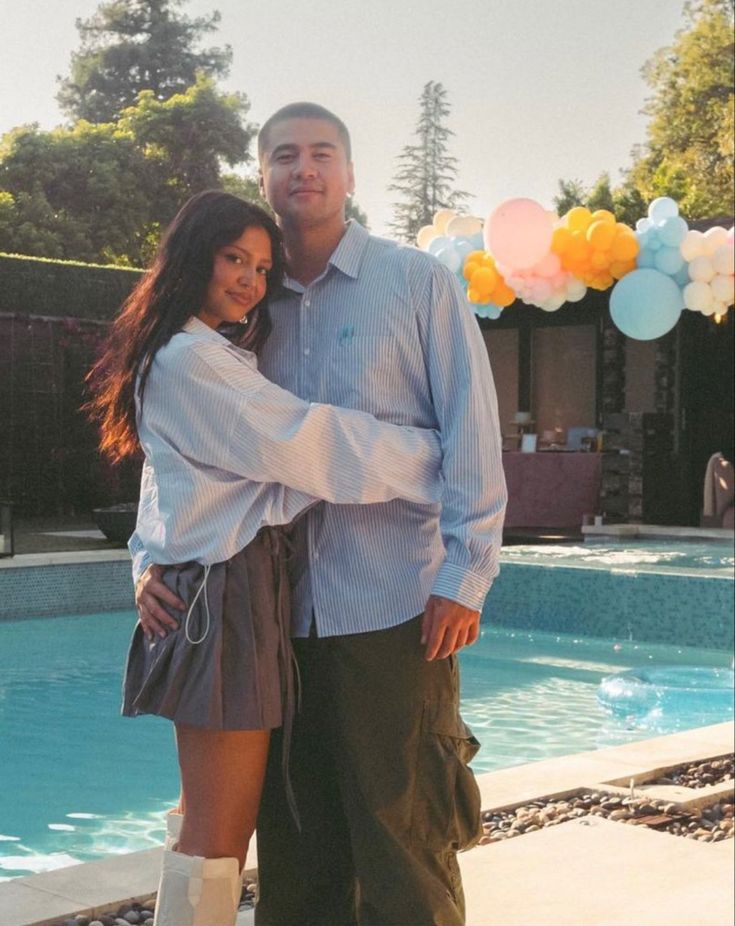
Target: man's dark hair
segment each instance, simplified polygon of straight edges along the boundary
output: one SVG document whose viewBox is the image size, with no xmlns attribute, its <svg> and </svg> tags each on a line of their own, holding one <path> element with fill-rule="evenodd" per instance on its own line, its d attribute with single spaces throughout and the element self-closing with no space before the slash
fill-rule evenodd
<svg viewBox="0 0 735 926">
<path fill-rule="evenodd" d="M 285 120 L 303 118 L 327 121 L 334 125 L 338 132 L 349 162 L 352 158 L 351 149 L 351 142 L 349 132 L 343 121 L 333 113 L 321 105 L 309 102 L 296 102 L 287 105 L 275 112 L 261 127 L 258 137 L 258 154 L 261 161 L 268 147 L 270 131 L 274 125 Z"/>
</svg>

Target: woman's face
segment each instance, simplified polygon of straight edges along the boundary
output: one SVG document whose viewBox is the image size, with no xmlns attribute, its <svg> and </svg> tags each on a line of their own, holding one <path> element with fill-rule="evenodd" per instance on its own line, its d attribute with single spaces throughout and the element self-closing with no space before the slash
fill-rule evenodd
<svg viewBox="0 0 735 926">
<path fill-rule="evenodd" d="M 209 283 L 204 303 L 197 317 L 214 329 L 222 322 L 237 322 L 244 318 L 261 300 L 266 292 L 266 276 L 272 265 L 271 239 L 262 227 L 247 227 L 239 238 L 217 250 L 215 254 L 212 276 Z"/>
</svg>

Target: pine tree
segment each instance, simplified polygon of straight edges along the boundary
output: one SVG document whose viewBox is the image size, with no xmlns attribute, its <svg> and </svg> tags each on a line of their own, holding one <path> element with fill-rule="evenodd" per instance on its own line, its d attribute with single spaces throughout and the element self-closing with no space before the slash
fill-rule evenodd
<svg viewBox="0 0 735 926">
<path fill-rule="evenodd" d="M 448 155 L 448 139 L 454 134 L 445 124 L 450 112 L 446 91 L 441 83 L 431 81 L 425 84 L 420 99 L 420 115 L 414 132 L 418 142 L 405 146 L 398 158 L 398 166 L 393 182 L 387 189 L 401 194 L 402 201 L 394 204 L 394 218 L 390 225 L 391 230 L 397 237 L 412 243 L 420 227 L 432 223 L 434 214 L 441 208 L 459 209 L 470 194 L 452 189 L 457 173 L 457 158 Z"/>
<path fill-rule="evenodd" d="M 206 34 L 216 31 L 221 14 L 215 12 L 206 17 L 190 18 L 176 11 L 185 0 L 109 0 L 101 5 L 89 20 L 77 20 L 76 25 L 82 41 L 80 49 L 72 54 L 70 76 L 59 80 L 60 88 L 57 98 L 63 110 L 72 120 L 83 119 L 95 123 L 115 121 L 124 109 L 135 104 L 138 93 L 143 90 L 152 90 L 155 100 L 162 102 L 176 94 L 183 93 L 195 83 L 197 72 L 214 78 L 227 76 L 232 56 L 231 47 L 197 50 L 196 46 Z"/>
</svg>

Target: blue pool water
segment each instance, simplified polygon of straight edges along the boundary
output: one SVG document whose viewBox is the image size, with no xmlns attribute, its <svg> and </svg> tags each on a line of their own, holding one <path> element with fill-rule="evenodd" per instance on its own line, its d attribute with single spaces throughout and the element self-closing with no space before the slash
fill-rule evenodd
<svg viewBox="0 0 735 926">
<path fill-rule="evenodd" d="M 163 841 L 163 814 L 177 797 L 177 772 L 170 724 L 157 718 L 126 719 L 118 716 L 123 655 L 135 618 L 130 612 L 80 617 L 0 622 L 0 880 L 103 856 L 146 848 Z M 601 678 L 614 672 L 639 666 L 677 663 L 727 667 L 730 657 L 726 652 L 606 641 L 486 627 L 478 644 L 463 654 L 463 714 L 484 746 L 474 765 L 479 772 L 623 742 L 679 727 L 678 718 L 666 718 L 657 730 L 624 722 L 613 722 L 600 708 L 595 697 Z M 689 726 L 729 719 L 721 715 L 686 719 Z"/>
</svg>

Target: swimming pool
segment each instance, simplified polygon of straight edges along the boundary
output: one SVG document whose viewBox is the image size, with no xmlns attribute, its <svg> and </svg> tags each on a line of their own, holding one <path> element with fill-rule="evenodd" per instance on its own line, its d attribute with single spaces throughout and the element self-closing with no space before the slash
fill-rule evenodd
<svg viewBox="0 0 735 926">
<path fill-rule="evenodd" d="M 0 767 L 0 880 L 103 856 L 151 847 L 163 839 L 163 815 L 177 797 L 177 774 L 170 724 L 157 718 L 126 719 L 118 716 L 122 662 L 134 616 L 130 611 L 91 616 L 0 622 L 0 741 L 3 751 Z M 463 654 L 463 713 L 484 746 L 474 765 L 478 772 L 649 736 L 653 731 L 612 724 L 601 711 L 594 697 L 601 678 L 612 671 L 660 662 L 728 666 L 730 657 L 726 652 L 567 637 L 484 626 L 481 642 Z"/>
<path fill-rule="evenodd" d="M 733 645 L 735 570 L 732 542 L 672 540 L 643 540 L 631 542 L 589 542 L 581 544 L 510 546 L 501 550 L 501 569 L 485 605 L 483 619 L 490 622 L 497 620 L 505 627 L 630 641 L 732 650 Z"/>
</svg>

